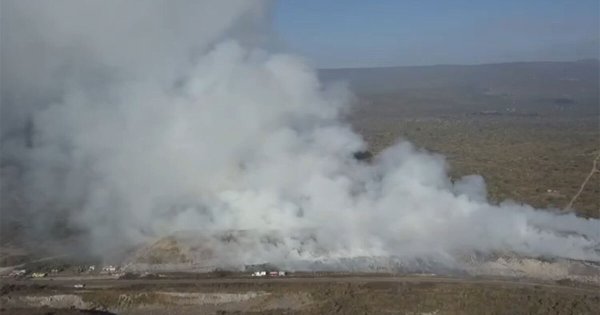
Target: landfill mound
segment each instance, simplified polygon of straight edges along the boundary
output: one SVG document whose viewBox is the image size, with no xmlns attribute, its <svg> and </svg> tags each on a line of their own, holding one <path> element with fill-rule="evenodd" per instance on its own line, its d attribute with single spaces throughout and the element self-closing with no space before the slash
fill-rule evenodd
<svg viewBox="0 0 600 315">
<path fill-rule="evenodd" d="M 600 264 L 596 262 L 575 260 L 558 257 L 524 257 L 512 252 L 494 253 L 462 253 L 449 256 L 429 257 L 375 256 L 343 256 L 338 253 L 331 253 L 320 247 L 313 232 L 304 230 L 284 235 L 278 231 L 263 232 L 243 230 L 207 233 L 195 231 L 179 232 L 157 240 L 139 248 L 123 262 L 123 268 L 128 271 L 172 271 L 207 272 L 219 270 L 246 271 L 257 265 L 268 265 L 291 271 L 358 272 L 415 273 L 460 276 L 491 276 L 525 278 L 544 280 L 568 280 L 593 284 L 600 284 Z"/>
</svg>

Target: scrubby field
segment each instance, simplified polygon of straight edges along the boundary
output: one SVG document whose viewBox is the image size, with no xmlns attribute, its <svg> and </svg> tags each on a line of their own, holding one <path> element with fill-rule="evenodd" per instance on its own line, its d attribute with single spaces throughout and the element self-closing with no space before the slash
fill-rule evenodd
<svg viewBox="0 0 600 315">
<path fill-rule="evenodd" d="M 353 69 L 335 69 L 322 71 L 321 76 L 325 81 L 345 81 L 356 95 L 356 102 L 349 118 L 350 124 L 368 140 L 375 154 L 399 139 L 411 140 L 418 146 L 446 156 L 449 163 L 451 176 L 456 177 L 468 174 L 478 174 L 485 177 L 492 202 L 510 199 L 543 208 L 566 208 L 592 169 L 592 162 L 600 153 L 600 86 L 599 79 L 600 67 L 597 59 L 575 62 L 542 62 L 457 66 L 410 67 Z M 596 171 L 571 207 L 579 214 L 586 217 L 600 217 L 600 173 Z"/>
<path fill-rule="evenodd" d="M 373 114 L 354 118 L 354 124 L 370 143 L 373 151 L 378 152 L 399 139 L 406 139 L 426 149 L 446 156 L 450 169 L 450 174 L 455 177 L 471 174 L 479 174 L 485 178 L 492 201 L 499 202 L 508 199 L 527 203 L 540 208 L 555 208 L 564 209 L 575 195 L 592 168 L 592 162 L 600 152 L 600 137 L 597 118 L 524 117 L 520 118 L 508 117 L 455 116 L 451 117 L 406 118 L 390 115 L 386 117 Z M 600 173 L 595 173 L 571 207 L 579 214 L 588 217 L 600 218 Z"/>
<path fill-rule="evenodd" d="M 86 289 L 73 289 L 73 281 L 32 281 L 21 283 L 3 284 L 1 300 L 3 307 L 1 314 L 76 314 L 81 310 L 93 310 L 99 314 L 165 314 L 167 309 L 169 314 L 237 314 L 241 313 L 262 314 L 491 314 L 593 314 L 600 306 L 600 294 L 595 287 L 571 286 L 567 283 L 544 283 L 512 282 L 490 279 L 459 279 L 424 276 L 401 277 L 389 276 L 342 276 L 323 275 L 308 277 L 296 277 L 281 279 L 215 278 L 190 280 L 174 279 L 148 280 L 103 280 L 89 281 Z"/>
</svg>

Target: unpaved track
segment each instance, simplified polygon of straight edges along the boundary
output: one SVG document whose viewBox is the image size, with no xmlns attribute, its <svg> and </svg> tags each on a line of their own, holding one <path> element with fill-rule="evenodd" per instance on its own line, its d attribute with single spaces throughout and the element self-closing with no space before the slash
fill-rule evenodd
<svg viewBox="0 0 600 315">
<path fill-rule="evenodd" d="M 335 283 L 339 284 L 350 283 L 355 284 L 378 283 L 406 283 L 410 284 L 421 283 L 443 284 L 448 283 L 480 285 L 487 286 L 491 285 L 505 287 L 541 287 L 550 289 L 567 290 L 587 291 L 591 293 L 600 293 L 600 287 L 592 286 L 567 286 L 548 281 L 544 282 L 528 279 L 498 278 L 482 278 L 468 277 L 464 278 L 435 276 L 330 276 L 314 277 L 303 276 L 299 277 L 271 277 L 257 278 L 245 277 L 211 278 L 186 279 L 178 278 L 148 279 L 128 279 L 77 277 L 52 277 L 36 279 L 0 279 L 0 284 L 30 285 L 34 284 L 58 287 L 72 288 L 76 284 L 85 284 L 86 289 L 126 288 L 133 286 L 172 287 L 192 285 L 201 285 L 224 284 L 230 285 L 241 284 L 259 284 L 263 283 L 280 284 L 331 284 Z"/>
<path fill-rule="evenodd" d="M 235 314 L 250 312 L 257 314 L 378 314 L 384 313 L 409 314 L 596 314 L 600 306 L 600 288 L 570 282 L 566 285 L 523 279 L 491 278 L 466 278 L 412 275 L 398 276 L 348 275 L 334 275 L 270 278 L 234 277 L 189 279 L 198 275 L 178 275 L 186 278 L 138 279 L 104 279 L 84 277 L 61 277 L 37 279 L 1 279 L 0 284 L 10 290 L 3 290 L 1 299 L 14 299 L 45 296 L 65 296 L 85 304 L 87 308 L 121 314 Z M 257 297 L 233 302 L 215 302 L 222 294 L 224 298 L 249 295 Z M 86 289 L 78 289 L 73 286 L 84 282 Z M 27 310 L 41 310 L 29 304 Z"/>
</svg>

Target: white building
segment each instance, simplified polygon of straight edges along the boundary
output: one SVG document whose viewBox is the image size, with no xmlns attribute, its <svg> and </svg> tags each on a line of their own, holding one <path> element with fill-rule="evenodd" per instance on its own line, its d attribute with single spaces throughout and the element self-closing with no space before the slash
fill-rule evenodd
<svg viewBox="0 0 600 315">
<path fill-rule="evenodd" d="M 265 271 L 255 271 L 252 275 L 252 276 L 257 277 L 262 277 L 267 275 L 267 272 Z"/>
<path fill-rule="evenodd" d="M 117 271 L 117 267 L 116 267 L 112 265 L 107 265 L 109 266 L 104 266 L 102 269 L 103 272 L 112 273 L 116 272 Z"/>
<path fill-rule="evenodd" d="M 42 278 L 47 276 L 47 273 L 37 272 L 35 272 L 31 274 L 31 277 L 34 278 Z"/>
<path fill-rule="evenodd" d="M 10 271 L 12 272 L 8 275 L 13 277 L 22 276 L 26 274 L 26 270 L 24 269 L 18 269 L 20 270 L 16 270 Z"/>
</svg>

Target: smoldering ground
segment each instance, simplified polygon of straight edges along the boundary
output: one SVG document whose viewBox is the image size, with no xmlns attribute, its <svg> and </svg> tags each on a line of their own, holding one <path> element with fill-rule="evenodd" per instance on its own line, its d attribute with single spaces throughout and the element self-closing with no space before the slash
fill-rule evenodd
<svg viewBox="0 0 600 315">
<path fill-rule="evenodd" d="M 311 260 L 354 257 L 393 256 L 408 260 L 423 257 L 451 262 L 456 254 L 472 252 L 512 252 L 528 256 L 549 256 L 599 261 L 600 221 L 510 202 L 494 205 L 487 201 L 485 183 L 480 176 L 468 176 L 454 182 L 448 178 L 445 160 L 403 141 L 379 154 L 370 164 L 356 160 L 353 153 L 366 149 L 366 143 L 342 120 L 353 96 L 341 85 L 322 85 L 311 66 L 300 57 L 274 52 L 269 34 L 269 3 L 253 1 L 2 1 L 1 39 L 2 85 L 2 226 L 16 222 L 23 225 L 22 238 L 51 239 L 57 217 L 61 226 L 78 232 L 78 246 L 96 254 L 144 242 L 184 230 L 207 234 L 242 230 L 263 232 L 276 231 L 279 246 L 232 256 L 249 261 L 288 258 Z M 309 241 L 297 236 L 298 231 L 310 231 Z"/>
</svg>

